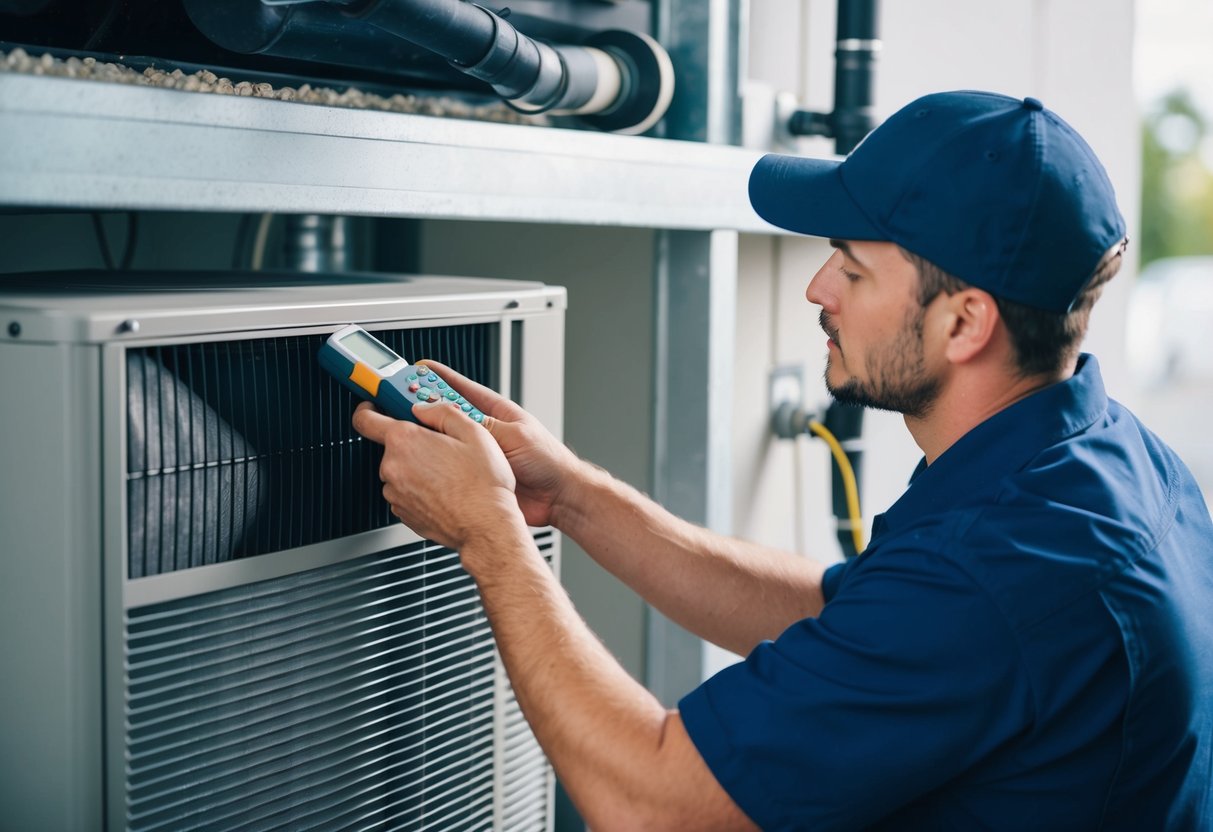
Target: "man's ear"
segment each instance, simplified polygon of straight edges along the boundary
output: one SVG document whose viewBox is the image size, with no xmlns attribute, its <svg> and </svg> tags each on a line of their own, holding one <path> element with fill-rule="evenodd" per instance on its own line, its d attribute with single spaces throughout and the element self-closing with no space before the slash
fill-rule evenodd
<svg viewBox="0 0 1213 832">
<path fill-rule="evenodd" d="M 987 350 L 995 339 L 1001 318 L 996 301 L 988 292 L 974 288 L 968 288 L 947 297 L 948 327 L 945 355 L 950 362 L 958 364 L 970 362 Z"/>
</svg>

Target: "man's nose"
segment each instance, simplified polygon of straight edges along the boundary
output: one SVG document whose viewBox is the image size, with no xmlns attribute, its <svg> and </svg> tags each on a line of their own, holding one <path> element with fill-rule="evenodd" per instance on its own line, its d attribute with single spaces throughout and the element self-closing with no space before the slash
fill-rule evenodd
<svg viewBox="0 0 1213 832">
<path fill-rule="evenodd" d="M 836 257 L 841 256 L 839 252 L 835 253 L 822 265 L 806 287 L 805 296 L 809 302 L 823 307 L 828 312 L 837 312 L 837 297 L 830 287 L 831 285 L 829 278 L 830 267 Z"/>
</svg>

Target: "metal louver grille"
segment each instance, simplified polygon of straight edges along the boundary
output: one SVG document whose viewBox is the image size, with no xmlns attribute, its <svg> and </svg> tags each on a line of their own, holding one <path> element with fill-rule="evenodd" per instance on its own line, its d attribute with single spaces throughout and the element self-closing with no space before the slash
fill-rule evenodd
<svg viewBox="0 0 1213 832">
<path fill-rule="evenodd" d="M 494 777 L 503 782 L 500 829 L 546 829 L 548 767 L 510 696 L 495 697 L 495 647 L 474 586 L 451 550 L 417 544 L 280 578 L 129 610 L 126 622 L 126 819 L 130 830 L 305 829 L 479 830 L 494 827 Z M 503 771 L 493 771 L 495 710 L 504 726 Z M 550 531 L 536 537 L 546 556 L 552 545 Z"/>
<path fill-rule="evenodd" d="M 315 356 L 326 335 L 316 335 L 140 348 L 127 352 L 127 413 L 128 575 L 135 578 L 302 546 L 386 526 L 396 521 L 380 494 L 378 448 L 354 434 L 349 419 L 358 400 L 320 369 Z M 429 358 L 446 362 L 480 383 L 494 385 L 497 323 L 376 332 L 393 350 L 409 359 Z"/>
<path fill-rule="evenodd" d="M 505 767 L 501 774 L 503 799 L 501 828 L 510 832 L 542 832 L 548 828 L 550 791 L 548 785 L 550 774 L 545 757 L 523 716 L 512 693 L 507 694 L 503 717 L 504 726 L 503 739 Z"/>
</svg>

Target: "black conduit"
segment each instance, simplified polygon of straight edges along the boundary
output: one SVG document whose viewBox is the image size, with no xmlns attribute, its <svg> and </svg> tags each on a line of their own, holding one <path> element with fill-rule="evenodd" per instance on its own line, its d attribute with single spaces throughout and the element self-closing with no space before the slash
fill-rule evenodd
<svg viewBox="0 0 1213 832">
<path fill-rule="evenodd" d="M 789 120 L 788 129 L 792 135 L 818 135 L 835 138 L 835 151 L 841 155 L 849 154 L 875 125 L 873 110 L 875 63 L 881 47 L 879 32 L 879 0 L 838 0 L 835 63 L 834 108 L 831 113 L 821 113 L 804 110 L 796 111 Z"/>
</svg>

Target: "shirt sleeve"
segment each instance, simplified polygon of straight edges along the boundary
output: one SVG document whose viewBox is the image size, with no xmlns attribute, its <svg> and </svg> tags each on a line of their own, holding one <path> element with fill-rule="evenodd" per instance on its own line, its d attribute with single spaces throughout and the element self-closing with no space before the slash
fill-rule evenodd
<svg viewBox="0 0 1213 832">
<path fill-rule="evenodd" d="M 826 569 L 822 578 L 822 589 L 824 601 L 828 603 L 837 593 L 838 589 L 849 569 L 860 561 L 854 558 L 848 561 L 835 564 Z"/>
<path fill-rule="evenodd" d="M 687 731 L 714 775 L 743 811 L 764 829 L 841 829 L 867 826 L 957 776 L 1031 723 L 1031 697 L 1013 634 L 996 606 L 965 572 L 948 560 L 924 551 L 882 549 L 840 569 L 831 599 L 819 617 L 797 622 L 775 641 L 760 643 L 744 661 L 725 669 L 683 698 L 679 708 Z"/>
</svg>

